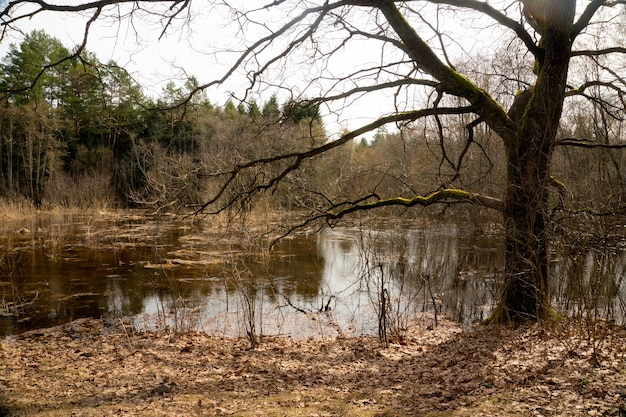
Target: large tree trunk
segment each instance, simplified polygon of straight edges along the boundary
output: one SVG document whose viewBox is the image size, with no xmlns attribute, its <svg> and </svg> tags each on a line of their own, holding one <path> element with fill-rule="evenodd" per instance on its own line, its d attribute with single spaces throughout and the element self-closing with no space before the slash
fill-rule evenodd
<svg viewBox="0 0 626 417">
<path fill-rule="evenodd" d="M 563 105 L 571 48 L 570 28 L 575 14 L 575 0 L 549 0 L 541 3 L 525 2 L 525 6 L 540 5 L 538 10 L 526 10 L 532 13 L 541 26 L 542 37 L 540 45 L 544 53 L 538 63 L 539 68 L 535 85 L 529 92 L 528 97 L 515 112 L 522 116 L 514 116 L 517 125 L 516 134 L 506 139 L 508 171 L 504 213 L 506 236 L 505 282 L 501 300 L 490 320 L 499 322 L 542 321 L 547 318 L 551 310 L 549 283 L 548 237 L 546 228 L 548 208 L 549 163 L 554 148 Z"/>
<path fill-rule="evenodd" d="M 534 139 L 519 141 L 525 145 L 509 152 L 508 157 L 508 184 L 505 202 L 504 218 L 506 234 L 505 282 L 501 301 L 492 319 L 502 322 L 516 322 L 528 320 L 543 320 L 550 311 L 549 275 L 546 226 L 547 218 L 548 167 L 551 150 L 537 145 L 545 142 Z"/>
</svg>

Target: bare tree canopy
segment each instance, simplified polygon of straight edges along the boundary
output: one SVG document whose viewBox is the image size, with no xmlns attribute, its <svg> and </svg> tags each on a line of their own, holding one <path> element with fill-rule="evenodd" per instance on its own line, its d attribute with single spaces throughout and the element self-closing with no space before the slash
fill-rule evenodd
<svg viewBox="0 0 626 417">
<path fill-rule="evenodd" d="M 51 13 L 80 13 L 84 18 L 83 38 L 72 56 L 78 56 L 90 44 L 90 29 L 97 21 L 126 21 L 139 34 L 142 18 L 161 25 L 156 41 L 197 18 L 200 8 L 229 18 L 221 30 L 229 37 L 220 46 L 220 39 L 209 39 L 206 54 L 227 66 L 220 75 L 203 75 L 180 106 L 190 101 L 194 94 L 239 83 L 231 95 L 244 103 L 260 91 L 271 91 L 304 108 L 314 108 L 327 124 L 351 115 L 350 129 L 323 140 L 300 140 L 288 149 L 273 150 L 260 157 L 241 160 L 224 170 L 203 173 L 222 180 L 198 209 L 213 213 L 253 200 L 258 194 L 286 183 L 297 184 L 297 174 L 312 161 L 353 144 L 354 140 L 389 125 L 406 135 L 413 131 L 432 134 L 439 148 L 439 184 L 422 186 L 418 179 L 393 179 L 405 185 L 396 195 L 380 195 L 376 181 L 352 195 L 332 194 L 332 184 L 319 184 L 307 190 L 314 196 L 309 218 L 331 221 L 351 213 L 391 206 L 406 207 L 465 202 L 500 211 L 507 232 L 505 284 L 501 303 L 492 317 L 494 321 L 542 320 L 551 315 L 548 275 L 547 227 L 552 189 L 561 192 L 560 181 L 551 176 L 550 164 L 557 145 L 598 146 L 620 150 L 626 141 L 624 122 L 626 103 L 626 0 L 519 0 L 489 2 L 474 0 L 431 0 L 415 1 L 369 0 L 241 2 L 219 1 L 135 1 L 113 0 L 63 3 L 17 0 L 6 3 L 0 17 L 4 37 L 29 19 L 43 18 Z M 495 192 L 472 189 L 476 182 L 465 181 L 464 172 L 471 154 L 477 154 L 490 164 L 500 163 L 505 169 L 503 187 Z M 586 112 L 605 127 L 594 130 L 576 129 L 578 117 Z M 503 153 L 491 155 L 484 140 L 492 133 L 498 137 Z M 43 68 L 42 72 L 61 63 L 64 58 Z"/>
</svg>

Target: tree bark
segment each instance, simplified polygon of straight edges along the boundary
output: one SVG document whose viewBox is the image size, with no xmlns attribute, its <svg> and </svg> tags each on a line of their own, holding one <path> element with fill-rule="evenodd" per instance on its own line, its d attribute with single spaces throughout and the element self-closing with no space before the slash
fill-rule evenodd
<svg viewBox="0 0 626 417">
<path fill-rule="evenodd" d="M 549 283 L 548 233 L 546 229 L 548 208 L 549 162 L 553 152 L 562 111 L 572 44 L 571 28 L 575 12 L 575 0 L 550 0 L 543 2 L 540 10 L 530 11 L 541 25 L 542 37 L 540 44 L 544 51 L 543 58 L 539 63 L 536 83 L 531 90 L 524 108 L 515 110 L 522 117 L 516 116 L 517 134 L 505 141 L 507 153 L 507 187 L 505 199 L 504 216 L 506 239 L 505 281 L 501 300 L 490 320 L 499 322 L 542 321 L 548 318 L 552 310 Z"/>
<path fill-rule="evenodd" d="M 507 155 L 509 165 L 505 200 L 504 219 L 506 233 L 505 246 L 505 277 L 502 298 L 491 320 L 501 322 L 517 322 L 531 320 L 544 320 L 551 310 L 550 305 L 548 254 L 547 246 L 548 238 L 546 229 L 548 204 L 548 165 L 551 152 L 547 153 L 535 146 L 536 138 L 523 141 L 530 145 L 523 153 L 511 152 Z"/>
</svg>

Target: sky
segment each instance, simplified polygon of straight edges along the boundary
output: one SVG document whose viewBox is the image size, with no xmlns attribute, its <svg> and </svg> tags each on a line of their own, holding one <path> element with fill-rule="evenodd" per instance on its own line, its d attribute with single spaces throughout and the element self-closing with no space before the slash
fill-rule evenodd
<svg viewBox="0 0 626 417">
<path fill-rule="evenodd" d="M 167 80 L 181 80 L 181 67 L 192 73 L 202 73 L 207 67 L 216 70 L 223 66 L 206 56 L 201 56 L 204 40 L 220 37 L 220 29 L 217 22 L 223 21 L 223 17 L 216 13 L 209 21 L 199 16 L 183 28 L 174 26 L 168 33 L 161 37 L 160 25 L 152 19 L 142 19 L 138 18 L 133 21 L 114 19 L 98 20 L 89 30 L 87 50 L 96 54 L 101 62 L 113 60 L 133 73 L 149 95 L 158 95 Z M 53 13 L 48 13 L 20 22 L 19 27 L 24 34 L 34 30 L 43 30 L 48 34 L 60 40 L 66 47 L 70 48 L 83 42 L 85 15 Z M 11 43 L 18 45 L 22 38 L 19 33 L 14 32 L 0 42 L 0 54 L 5 55 Z"/>
<path fill-rule="evenodd" d="M 179 86 L 186 75 L 193 75 L 202 83 L 221 78 L 245 44 L 237 25 L 232 24 L 232 16 L 226 8 L 206 7 L 207 2 L 192 1 L 188 19 L 174 22 L 166 33 L 162 34 L 163 22 L 150 15 L 136 15 L 132 20 L 113 17 L 99 20 L 90 28 L 87 49 L 104 62 L 112 59 L 129 71 L 150 97 L 158 97 L 167 81 L 175 81 Z M 296 54 L 284 71 L 275 70 L 276 79 L 293 87 L 296 94 L 308 87 L 313 92 L 318 88 L 328 88 L 319 83 L 306 84 L 312 73 L 337 73 L 353 70 L 357 62 L 369 67 L 376 66 L 382 51 L 370 40 L 343 46 L 330 64 L 332 68 L 316 67 L 316 63 L 308 62 L 307 56 Z M 433 19 L 421 25 L 425 33 L 432 33 L 427 26 L 442 25 L 450 36 L 445 39 L 451 43 L 451 50 L 471 54 L 489 52 L 490 44 L 502 34 L 484 17 L 480 20 L 455 19 L 451 24 L 443 19 Z M 349 103 L 341 108 L 331 109 L 324 119 L 328 134 L 337 133 L 345 128 L 354 129 L 386 113 L 393 112 L 394 96 L 373 95 L 356 104 Z M 48 13 L 20 23 L 20 29 L 25 33 L 41 28 L 70 48 L 82 42 L 87 15 Z M 210 101 L 222 106 L 232 94 L 240 98 L 248 84 L 244 71 L 237 71 L 231 80 L 216 88 L 205 91 Z M 273 12 L 262 12 L 256 16 L 260 24 L 246 28 L 246 39 L 256 39 L 263 31 L 264 25 L 271 26 L 285 21 L 291 10 L 277 10 Z M 285 91 L 269 87 L 254 98 L 261 102 L 278 92 L 279 99 L 286 96 Z M 0 55 L 4 56 L 10 42 L 19 43 L 19 36 L 10 36 L 0 41 Z M 411 108 L 414 104 L 415 97 L 397 97 L 399 101 Z M 482 32 L 472 31 L 457 22 L 465 22 L 469 25 L 487 27 Z M 330 31 L 328 39 L 320 38 L 320 47 L 329 46 L 334 40 Z M 372 17 L 362 12 L 357 18 L 366 21 Z M 351 87 L 349 83 L 337 87 L 338 92 Z M 239 2 L 250 6 L 250 1 L 232 0 L 231 4 Z M 126 13 L 122 8 L 118 13 Z"/>
<path fill-rule="evenodd" d="M 202 84 L 220 78 L 230 67 L 225 63 L 232 62 L 244 45 L 241 34 L 237 32 L 237 26 L 232 24 L 232 16 L 226 8 L 206 8 L 206 2 L 191 2 L 190 20 L 177 21 L 162 36 L 162 22 L 150 16 L 137 17 L 132 20 L 112 18 L 97 21 L 90 29 L 87 49 L 96 54 L 102 63 L 112 59 L 129 71 L 150 97 L 158 97 L 167 81 L 175 81 L 179 86 L 186 75 L 194 75 Z M 335 68 L 319 68 L 307 61 L 307 57 L 295 55 L 288 68 L 281 72 L 275 71 L 276 79 L 285 78 L 297 93 L 307 88 L 315 89 L 322 86 L 305 83 L 313 72 L 324 71 L 337 73 L 349 70 L 358 62 L 374 67 L 380 59 L 380 50 L 369 41 L 343 47 L 332 62 Z M 328 134 L 335 134 L 344 129 L 355 129 L 381 115 L 393 111 L 393 96 L 373 96 L 358 103 L 331 110 L 324 120 Z M 85 15 L 48 13 L 20 23 L 20 29 L 25 33 L 35 29 L 42 29 L 70 48 L 83 41 Z M 218 105 L 223 105 L 232 93 L 241 98 L 247 82 L 245 74 L 239 71 L 226 84 L 205 91 L 209 100 Z M 272 12 L 262 12 L 259 16 L 267 26 L 284 21 L 290 10 Z M 268 88 L 259 96 L 253 97 L 262 103 L 275 93 L 286 98 L 285 91 Z M 10 43 L 19 43 L 19 36 L 4 38 L 0 44 L 0 54 L 4 56 Z M 262 24 L 247 28 L 246 39 L 255 39 L 261 32 Z M 476 45 L 475 39 L 469 39 L 470 43 L 464 46 L 469 50 Z M 452 27 L 450 31 L 458 31 L 464 28 Z M 369 19 L 369 15 L 363 14 L 358 18 Z M 352 87 L 344 84 L 339 90 Z M 400 97 L 401 102 L 411 98 Z M 456 38 L 468 40 L 464 35 Z M 221 50 L 220 54 L 209 51 Z M 321 38 L 322 48 L 325 41 Z"/>
<path fill-rule="evenodd" d="M 225 10 L 214 9 L 202 12 L 193 11 L 193 18 L 183 24 L 177 22 L 162 36 L 162 23 L 149 18 L 134 21 L 111 19 L 96 22 L 90 29 L 87 50 L 95 54 L 101 62 L 113 60 L 132 74 L 147 95 L 155 98 L 160 96 L 165 85 L 170 81 L 180 86 L 188 75 L 194 76 L 202 83 L 221 78 L 230 67 L 226 63 L 231 62 L 237 54 L 229 51 L 242 50 L 242 37 L 236 33 L 234 26 L 226 24 L 231 18 Z M 69 48 L 81 43 L 83 39 L 85 16 L 73 14 L 48 13 L 20 23 L 19 28 L 24 34 L 36 30 L 43 30 L 48 34 L 60 40 L 62 44 Z M 241 97 L 248 83 L 244 74 L 238 73 L 222 85 L 206 91 L 207 96 L 213 104 L 222 105 L 232 96 Z M 22 39 L 20 33 L 12 32 L 0 42 L 0 56 L 5 56 L 11 44 L 19 44 Z M 328 120 L 334 131 L 352 127 L 349 123 L 343 123 Z M 275 91 L 269 91 L 254 98 L 261 102 L 267 100 Z M 209 52 L 217 48 L 225 51 L 219 54 Z"/>
</svg>

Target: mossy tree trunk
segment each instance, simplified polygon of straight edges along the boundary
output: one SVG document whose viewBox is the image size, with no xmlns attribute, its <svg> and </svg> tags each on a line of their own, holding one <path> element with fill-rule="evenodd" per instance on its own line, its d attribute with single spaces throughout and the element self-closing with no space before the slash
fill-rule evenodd
<svg viewBox="0 0 626 417">
<path fill-rule="evenodd" d="M 502 298 L 491 320 L 501 322 L 516 322 L 528 320 L 542 320 L 550 310 L 549 275 L 546 225 L 547 221 L 548 165 L 551 151 L 545 151 L 536 145 L 536 140 L 521 141 L 526 145 L 521 149 L 510 150 L 507 156 L 509 162 L 504 212 L 504 220 L 506 232 L 505 265 L 505 278 Z"/>
<path fill-rule="evenodd" d="M 505 283 L 501 300 L 491 320 L 502 322 L 516 322 L 528 320 L 544 320 L 549 316 L 551 309 L 547 224 L 548 208 L 549 165 L 555 144 L 563 106 L 572 42 L 571 28 L 575 10 L 575 0 L 550 0 L 542 3 L 545 8 L 537 12 L 537 21 L 541 24 L 542 38 L 540 43 L 543 52 L 542 61 L 538 63 L 538 71 L 536 83 L 530 91 L 522 114 L 517 121 L 516 134 L 504 140 L 507 153 L 507 186 L 504 207 L 504 218 L 506 233 Z"/>
<path fill-rule="evenodd" d="M 403 42 L 405 51 L 426 71 L 441 82 L 441 90 L 466 99 L 471 103 L 475 113 L 502 138 L 507 156 L 507 185 L 503 211 L 506 231 L 506 254 L 504 290 L 499 304 L 491 318 L 492 322 L 511 321 L 542 320 L 550 310 L 547 215 L 549 172 L 549 163 L 556 141 L 557 131 L 562 111 L 574 32 L 573 25 L 577 0 L 522 0 L 524 8 L 541 39 L 538 45 L 532 47 L 536 60 L 536 82 L 507 113 L 484 91 L 441 61 L 406 21 L 393 2 L 381 2 L 378 6 Z"/>
</svg>

